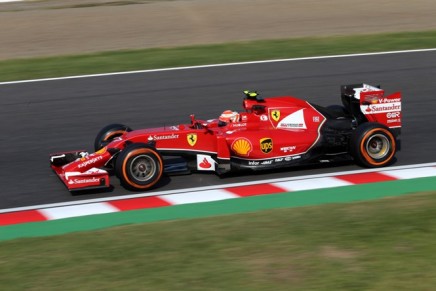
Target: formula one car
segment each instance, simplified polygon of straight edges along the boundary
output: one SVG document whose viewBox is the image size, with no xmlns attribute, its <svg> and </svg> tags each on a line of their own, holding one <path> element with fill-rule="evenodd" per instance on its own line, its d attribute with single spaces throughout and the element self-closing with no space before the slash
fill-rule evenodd
<svg viewBox="0 0 436 291">
<path fill-rule="evenodd" d="M 164 174 L 177 174 L 198 171 L 209 171 L 219 175 L 244 170 L 264 170 L 348 159 L 364 167 L 382 167 L 392 163 L 396 152 L 399 148 L 399 137 L 401 129 L 401 96 L 399 92 L 386 96 L 380 87 L 363 84 L 341 86 L 341 97 L 343 106 L 339 105 L 324 107 L 290 96 L 262 98 L 256 92 L 244 91 L 243 112 L 226 111 L 220 118 L 208 120 L 198 120 L 192 114 L 190 123 L 156 128 L 133 130 L 127 126 L 119 124 L 112 124 L 105 127 L 97 134 L 94 145 L 95 152 L 90 154 L 79 151 L 54 154 L 50 157 L 51 167 L 70 191 L 84 190 L 110 187 L 109 173 L 113 171 L 126 188 L 139 191 L 146 190 L 154 186 Z"/>
</svg>

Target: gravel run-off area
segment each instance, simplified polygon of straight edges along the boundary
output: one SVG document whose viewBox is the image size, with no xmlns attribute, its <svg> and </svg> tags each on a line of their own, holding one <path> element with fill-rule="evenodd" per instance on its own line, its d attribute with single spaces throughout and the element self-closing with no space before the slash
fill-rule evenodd
<svg viewBox="0 0 436 291">
<path fill-rule="evenodd" d="M 384 32 L 413 31 L 432 30 L 436 29 L 436 2 L 432 0 L 368 0 L 364 1 L 348 0 L 184 0 L 166 1 L 162 0 L 146 1 L 71 0 L 67 1 L 53 0 L 49 1 L 26 1 L 6 3 L 0 3 L 0 60 L 32 57 L 77 54 L 112 50 L 168 47 L 265 39 L 275 39 L 314 36 L 361 34 Z"/>
</svg>

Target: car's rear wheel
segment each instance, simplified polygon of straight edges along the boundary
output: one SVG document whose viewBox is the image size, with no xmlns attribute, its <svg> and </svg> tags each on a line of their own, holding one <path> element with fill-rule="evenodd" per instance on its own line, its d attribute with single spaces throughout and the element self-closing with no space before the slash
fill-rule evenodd
<svg viewBox="0 0 436 291">
<path fill-rule="evenodd" d="M 110 124 L 101 129 L 97 135 L 94 142 L 94 150 L 97 151 L 101 149 L 111 142 L 114 139 L 122 135 L 126 132 L 129 132 L 133 130 L 129 127 L 125 125 L 121 124 Z"/>
<path fill-rule="evenodd" d="M 396 140 L 394 136 L 386 126 L 376 123 L 364 123 L 357 128 L 353 133 L 351 140 L 350 151 L 355 161 L 360 165 L 367 167 L 382 167 L 388 165 L 393 161 L 396 151 Z"/>
<path fill-rule="evenodd" d="M 132 144 L 128 146 L 118 155 L 115 168 L 116 174 L 126 188 L 134 190 L 144 190 L 148 189 L 157 183 L 161 179 L 163 172 L 163 160 L 159 153 L 153 148 L 148 145 L 140 143 L 142 144 Z"/>
</svg>

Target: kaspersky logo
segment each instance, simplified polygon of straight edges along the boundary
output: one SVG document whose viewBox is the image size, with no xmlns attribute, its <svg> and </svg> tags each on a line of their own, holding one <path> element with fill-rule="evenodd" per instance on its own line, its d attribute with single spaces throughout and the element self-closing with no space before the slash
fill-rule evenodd
<svg viewBox="0 0 436 291">
<path fill-rule="evenodd" d="M 273 142 L 271 138 L 264 138 L 260 140 L 260 148 L 263 153 L 267 154 L 271 152 L 273 148 Z"/>
<path fill-rule="evenodd" d="M 277 122 L 280 118 L 280 110 L 272 110 L 271 113 L 271 118 L 275 121 Z"/>
<path fill-rule="evenodd" d="M 196 133 L 192 133 L 187 135 L 187 140 L 190 146 L 194 146 L 196 144 L 197 140 L 197 135 Z"/>
</svg>

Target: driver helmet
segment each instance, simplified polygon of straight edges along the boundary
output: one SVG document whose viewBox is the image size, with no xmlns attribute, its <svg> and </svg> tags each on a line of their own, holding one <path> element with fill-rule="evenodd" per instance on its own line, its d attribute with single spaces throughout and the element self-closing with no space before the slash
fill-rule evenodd
<svg viewBox="0 0 436 291">
<path fill-rule="evenodd" d="M 219 120 L 219 121 L 227 123 L 232 122 L 238 122 L 239 120 L 239 116 L 238 112 L 237 112 L 230 110 L 226 110 L 220 115 Z"/>
</svg>

